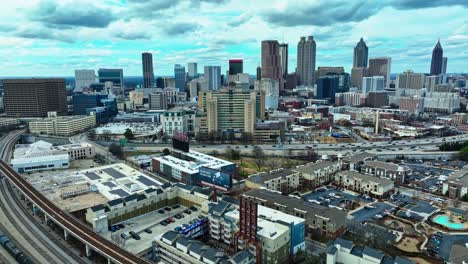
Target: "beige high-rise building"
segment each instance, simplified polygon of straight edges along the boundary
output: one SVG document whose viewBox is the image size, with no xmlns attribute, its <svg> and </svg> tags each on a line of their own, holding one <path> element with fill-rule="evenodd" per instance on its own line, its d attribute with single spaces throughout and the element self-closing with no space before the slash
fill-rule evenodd
<svg viewBox="0 0 468 264">
<path fill-rule="evenodd" d="M 296 72 L 298 76 L 300 85 L 308 86 L 312 86 L 314 83 L 315 68 L 316 60 L 316 44 L 312 35 L 307 38 L 305 37 L 301 37 L 298 43 L 297 48 L 297 67 Z"/>
<path fill-rule="evenodd" d="M 354 67 L 356 68 L 352 68 L 351 75 L 351 85 L 354 87 L 362 88 L 362 82 L 364 77 L 367 77 L 367 73 L 368 71 L 366 67 Z"/>
<path fill-rule="evenodd" d="M 223 89 L 219 91 L 201 91 L 199 94 L 199 107 L 203 109 L 206 114 L 206 123 L 202 121 L 198 124 L 207 128 L 199 127 L 196 131 L 223 131 L 230 130 L 242 132 L 243 131 L 253 132 L 256 120 L 263 120 L 265 117 L 265 95 L 263 91 L 255 91 L 244 89 Z"/>
<path fill-rule="evenodd" d="M 373 58 L 369 59 L 368 74 L 369 77 L 378 76 L 384 76 L 385 82 L 385 87 L 389 87 L 390 83 L 391 63 L 391 57 L 380 57 L 378 58 Z"/>
<path fill-rule="evenodd" d="M 425 75 L 421 73 L 414 73 L 413 71 L 409 70 L 402 73 L 397 76 L 396 84 L 396 88 L 399 89 L 421 89 L 424 87 L 425 81 Z"/>
</svg>

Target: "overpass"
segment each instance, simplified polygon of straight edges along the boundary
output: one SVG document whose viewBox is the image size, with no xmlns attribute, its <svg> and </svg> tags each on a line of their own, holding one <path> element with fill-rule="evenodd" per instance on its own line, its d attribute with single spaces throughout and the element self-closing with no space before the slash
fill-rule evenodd
<svg viewBox="0 0 468 264">
<path fill-rule="evenodd" d="M 43 212 L 46 221 L 52 221 L 64 230 L 65 240 L 70 235 L 85 244 L 87 257 L 91 255 L 92 250 L 107 258 L 109 263 L 127 264 L 151 263 L 127 251 L 115 244 L 98 235 L 87 225 L 73 216 L 63 211 L 44 196 L 38 191 L 34 187 L 11 168 L 10 165 L 0 159 L 0 173 L 7 178 L 14 187 L 28 200 L 33 204 L 33 206 Z M 8 152 L 12 149 L 18 138 L 19 133 L 17 137 L 12 137 L 3 150 Z"/>
</svg>

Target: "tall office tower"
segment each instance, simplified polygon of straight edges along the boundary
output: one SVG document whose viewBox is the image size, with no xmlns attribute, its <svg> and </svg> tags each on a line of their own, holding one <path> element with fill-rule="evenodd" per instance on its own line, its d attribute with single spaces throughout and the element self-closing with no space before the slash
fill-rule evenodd
<svg viewBox="0 0 468 264">
<path fill-rule="evenodd" d="M 300 85 L 308 86 L 312 86 L 314 84 L 315 76 L 314 78 L 315 73 L 316 53 L 316 44 L 312 36 L 307 37 L 309 38 L 302 37 L 298 43 L 297 48 L 297 68 L 296 72 L 298 76 Z"/>
<path fill-rule="evenodd" d="M 256 80 L 261 80 L 261 68 L 259 65 L 256 70 Z"/>
<path fill-rule="evenodd" d="M 362 93 L 367 94 L 365 93 L 374 92 L 383 91 L 385 86 L 384 85 L 384 77 L 382 76 L 375 76 L 371 77 L 364 77 L 362 83 Z"/>
<path fill-rule="evenodd" d="M 409 70 L 397 75 L 396 86 L 397 89 L 415 89 L 419 90 L 423 88 L 425 83 L 425 75 L 421 73 L 414 73 L 413 71 Z"/>
<path fill-rule="evenodd" d="M 366 44 L 363 40 L 363 38 L 361 38 L 359 42 L 357 44 L 354 49 L 353 68 L 362 67 L 367 67 L 368 61 L 368 48 Z"/>
<path fill-rule="evenodd" d="M 145 52 L 146 53 L 142 53 L 143 81 L 143 88 L 153 88 L 154 86 L 154 77 L 153 62 L 153 58 L 151 53 Z"/>
<path fill-rule="evenodd" d="M 56 112 L 60 115 L 67 115 L 67 104 L 65 83 L 65 79 L 55 78 L 33 78 L 31 79 L 7 79 L 3 80 L 4 94 L 4 105 L 7 116 L 16 117 L 46 117 L 48 112 Z"/>
<path fill-rule="evenodd" d="M 286 77 L 288 74 L 288 44 L 286 43 L 282 43 L 280 44 L 279 45 L 279 51 L 281 64 L 283 75 L 283 79 L 286 79 Z"/>
<path fill-rule="evenodd" d="M 324 77 L 328 75 L 338 75 L 344 73 L 344 67 L 331 67 L 327 66 L 325 67 L 321 66 L 323 67 L 318 67 L 315 73 L 315 76 L 316 80 L 321 77 Z"/>
<path fill-rule="evenodd" d="M 149 107 L 150 110 L 167 110 L 168 108 L 168 100 L 167 95 L 163 92 L 155 92 L 157 93 L 150 94 L 148 95 Z"/>
<path fill-rule="evenodd" d="M 384 76 L 385 80 L 385 87 L 389 88 L 390 83 L 391 63 L 391 57 L 380 57 L 378 58 L 373 58 L 369 59 L 368 75 L 369 77 L 378 76 Z"/>
<path fill-rule="evenodd" d="M 197 67 L 197 63 L 195 62 L 189 62 L 187 66 L 188 68 L 188 75 L 190 79 L 196 78 L 198 75 Z"/>
<path fill-rule="evenodd" d="M 433 50 L 432 55 L 431 66 L 430 71 L 430 75 L 437 75 L 442 73 L 443 55 L 443 50 L 439 40 Z"/>
<path fill-rule="evenodd" d="M 179 64 L 175 64 L 174 69 L 175 88 L 180 92 L 182 92 L 185 90 L 186 76 L 185 67 L 184 67 Z"/>
<path fill-rule="evenodd" d="M 201 127 L 199 128 L 203 131 L 217 131 L 236 130 L 243 131 L 248 128 L 252 128 L 256 120 L 256 119 L 265 120 L 265 95 L 263 91 L 256 90 L 234 89 L 224 89 L 219 91 L 213 91 L 199 92 L 200 96 L 198 101 L 199 107 L 203 109 L 206 114 L 206 122 L 201 122 Z M 251 105 L 254 100 L 255 106 Z M 254 112 L 255 117 L 251 118 Z"/>
<path fill-rule="evenodd" d="M 367 68 L 365 67 L 360 67 L 356 68 L 352 68 L 351 73 L 351 86 L 359 88 L 363 87 L 362 86 L 362 81 L 364 77 L 367 77 Z"/>
<path fill-rule="evenodd" d="M 206 82 L 206 86 L 207 90 L 214 91 L 218 91 L 221 87 L 221 67 L 219 66 L 205 66 L 204 69 L 204 78 Z"/>
<path fill-rule="evenodd" d="M 328 99 L 331 101 L 330 102 L 334 103 L 336 91 L 338 90 L 339 78 L 337 75 L 330 75 L 318 78 L 317 85 L 317 93 L 315 97 L 319 99 Z"/>
<path fill-rule="evenodd" d="M 241 59 L 230 59 L 229 62 L 229 68 L 228 75 L 234 75 L 243 73 L 243 60 Z"/>
<path fill-rule="evenodd" d="M 82 88 L 89 88 L 90 85 L 97 82 L 95 72 L 94 70 L 87 70 L 83 69 L 85 70 L 75 70 L 75 91 L 82 91 Z"/>
<path fill-rule="evenodd" d="M 113 82 L 112 83 L 113 87 L 124 89 L 123 70 L 121 69 L 99 69 L 98 72 L 99 83 Z"/>
<path fill-rule="evenodd" d="M 279 45 L 278 41 L 274 40 L 267 40 L 263 41 L 262 40 L 261 49 L 262 60 L 261 65 L 261 78 L 270 78 L 279 82 L 280 87 L 280 91 L 283 90 L 283 79 L 281 65 L 279 50 Z"/>
<path fill-rule="evenodd" d="M 448 59 L 447 57 L 443 57 L 442 64 L 441 74 L 446 74 L 447 69 L 447 65 Z"/>
<path fill-rule="evenodd" d="M 164 78 L 159 77 L 157 78 L 156 79 L 156 87 L 159 88 L 165 88 L 164 79 Z"/>
</svg>

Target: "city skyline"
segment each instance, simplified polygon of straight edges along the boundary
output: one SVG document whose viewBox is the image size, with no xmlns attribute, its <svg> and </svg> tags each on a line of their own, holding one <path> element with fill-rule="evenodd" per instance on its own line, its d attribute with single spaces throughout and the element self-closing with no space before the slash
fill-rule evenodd
<svg viewBox="0 0 468 264">
<path fill-rule="evenodd" d="M 125 76 L 141 76 L 141 52 L 152 52 L 154 59 L 154 74 L 168 76 L 173 74 L 174 63 L 185 67 L 188 62 L 197 62 L 200 68 L 208 65 L 221 66 L 223 74 L 228 67 L 228 60 L 232 58 L 244 59 L 244 71 L 254 75 L 261 60 L 261 40 L 274 40 L 289 44 L 289 55 L 296 54 L 297 50 L 296 44 L 301 36 L 313 36 L 317 43 L 316 66 L 342 66 L 350 73 L 353 62 L 353 48 L 362 36 L 369 48 L 369 58 L 388 56 L 392 58 L 392 73 L 398 73 L 410 69 L 422 73 L 429 73 L 432 49 L 439 38 L 444 49 L 444 56 L 448 57 L 447 72 L 463 72 L 468 58 L 468 25 L 464 16 L 468 7 L 468 3 L 464 1 L 402 1 L 398 0 L 374 1 L 359 0 L 354 2 L 335 0 L 327 3 L 318 1 L 258 1 L 255 6 L 243 5 L 233 1 L 136 1 L 132 0 L 124 1 L 34 1 L 20 2 L 6 0 L 0 13 L 4 19 L 0 24 L 0 57 L 1 77 L 28 76 L 72 76 L 76 69 L 123 68 Z M 296 67 L 296 56 L 288 56 L 289 72 L 293 72 Z M 315 13 L 314 18 L 309 17 L 308 13 Z M 394 17 L 400 18 L 395 23 Z M 191 16 L 184 16 L 188 12 Z"/>
</svg>

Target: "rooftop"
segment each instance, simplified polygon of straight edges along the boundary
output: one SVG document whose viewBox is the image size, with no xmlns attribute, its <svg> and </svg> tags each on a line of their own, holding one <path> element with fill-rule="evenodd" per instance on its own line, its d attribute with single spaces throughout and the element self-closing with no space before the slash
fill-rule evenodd
<svg viewBox="0 0 468 264">
<path fill-rule="evenodd" d="M 309 173 L 326 168 L 332 166 L 336 165 L 337 163 L 330 161 L 319 161 L 315 163 L 309 163 L 295 168 L 292 170 L 297 171 L 303 173 Z"/>
<path fill-rule="evenodd" d="M 121 135 L 125 133 L 126 129 L 131 129 L 131 130 L 135 135 L 146 134 L 153 134 L 159 132 L 162 128 L 162 126 L 158 126 L 157 124 L 150 122 L 152 123 L 145 123 L 141 122 L 135 123 L 130 123 L 124 122 L 122 123 L 109 123 L 104 125 L 97 128 L 96 129 L 96 133 L 98 134 L 102 134 L 106 131 L 107 131 L 111 134 L 117 135 Z"/>
<path fill-rule="evenodd" d="M 356 163 L 362 161 L 373 158 L 376 155 L 369 153 L 365 152 L 354 155 L 345 157 L 344 160 L 345 161 L 352 163 Z"/>
<path fill-rule="evenodd" d="M 382 168 L 388 170 L 398 171 L 398 170 L 402 167 L 397 164 L 385 162 L 379 161 L 368 161 L 364 163 L 366 164 L 364 165 L 376 168 Z"/>
<path fill-rule="evenodd" d="M 341 171 L 343 172 L 339 172 L 339 174 L 345 175 L 348 177 L 357 178 L 362 180 L 376 183 L 384 185 L 393 185 L 394 183 L 392 180 L 384 178 L 382 178 L 370 175 L 364 174 L 358 172 L 352 171 Z"/>
<path fill-rule="evenodd" d="M 298 173 L 294 171 L 289 169 L 285 169 L 281 168 L 281 169 L 274 170 L 267 172 L 263 172 L 249 176 L 248 181 L 250 181 L 256 183 L 262 184 L 267 181 L 278 178 L 284 178 L 290 175 L 292 175 Z"/>
<path fill-rule="evenodd" d="M 153 158 L 159 161 L 186 173 L 190 174 L 194 174 L 198 173 L 200 166 L 208 167 L 214 169 L 220 169 L 225 166 L 232 165 L 234 164 L 229 161 L 224 160 L 205 154 L 196 151 L 190 150 L 189 152 L 185 152 L 174 150 L 177 154 L 193 161 L 189 161 L 182 159 L 169 155 Z"/>
</svg>

